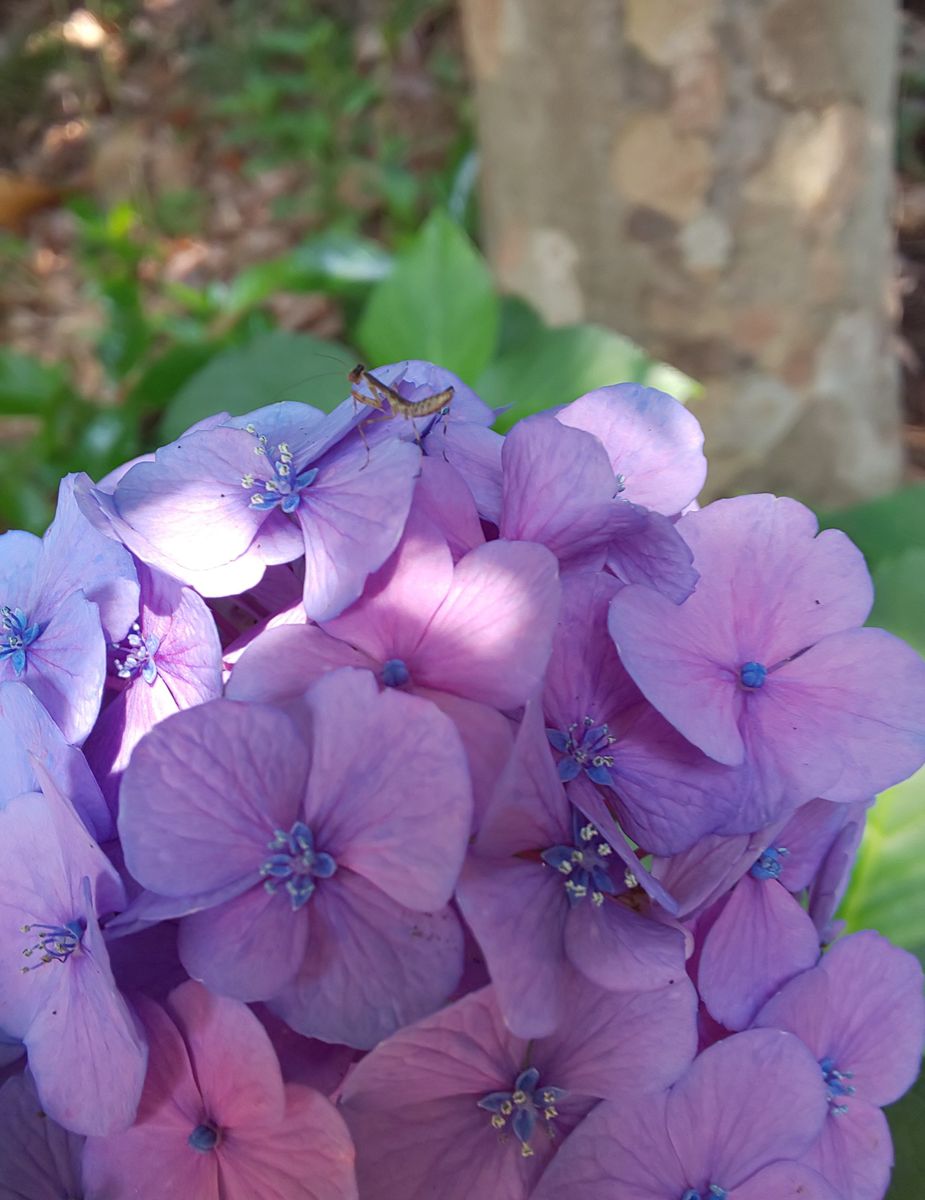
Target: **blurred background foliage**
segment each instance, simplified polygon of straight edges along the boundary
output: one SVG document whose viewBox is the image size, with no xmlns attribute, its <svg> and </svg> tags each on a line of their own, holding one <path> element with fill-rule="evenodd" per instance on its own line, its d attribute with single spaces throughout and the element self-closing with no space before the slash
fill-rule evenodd
<svg viewBox="0 0 925 1200">
<path fill-rule="evenodd" d="M 277 0 L 103 1 L 85 6 L 29 1 L 9 16 L 0 49 L 0 153 L 9 167 L 0 173 L 0 299 L 4 347 L 0 351 L 0 527 L 42 531 L 51 516 L 58 479 L 66 471 L 85 470 L 95 477 L 169 439 L 211 411 L 241 412 L 285 398 L 331 408 L 347 395 L 346 373 L 354 363 L 427 357 L 452 369 L 494 406 L 508 406 L 498 428 L 602 384 L 632 378 L 687 400 L 697 383 L 616 334 L 594 324 L 549 328 L 525 301 L 499 294 L 478 245 L 477 160 L 457 17 L 452 4 L 435 0 L 402 0 L 369 21 L 361 4 Z M 850 929 L 874 926 L 925 959 L 925 773 L 879 799 L 842 914 Z M 878 589 L 872 623 L 892 629 L 925 652 L 925 487 L 914 475 L 900 492 L 853 508 L 820 514 L 823 525 L 843 528 L 866 553 Z M 907 181 L 925 181 L 925 54 L 904 64 L 897 146 L 898 167 Z M 891 1198 L 921 1200 L 925 1091 L 920 1087 L 891 1111 L 899 1162 Z M 899 224 L 908 287 L 906 341 L 919 339 L 921 236 Z M 907 352 L 907 392 L 914 413 L 921 406 L 922 380 Z M 914 463 L 923 427 L 911 419 L 908 435 Z"/>
</svg>

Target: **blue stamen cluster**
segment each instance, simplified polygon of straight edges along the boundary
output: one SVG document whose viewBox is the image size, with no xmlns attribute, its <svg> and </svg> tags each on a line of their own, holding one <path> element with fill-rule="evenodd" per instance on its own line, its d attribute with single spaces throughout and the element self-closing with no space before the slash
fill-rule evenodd
<svg viewBox="0 0 925 1200">
<path fill-rule="evenodd" d="M 278 829 L 267 848 L 272 852 L 260 867 L 260 873 L 265 879 L 264 888 L 273 895 L 282 885 L 290 898 L 293 911 L 301 909 L 308 901 L 314 892 L 317 880 L 331 878 L 337 870 L 337 864 L 330 854 L 316 851 L 312 831 L 302 822 L 296 821 L 288 834 Z"/>
<path fill-rule="evenodd" d="M 532 1157 L 534 1153 L 531 1140 L 541 1118 L 550 1137 L 555 1136 L 554 1120 L 559 1115 L 557 1105 L 569 1093 L 564 1089 L 552 1086 L 540 1086 L 540 1070 L 531 1066 L 523 1071 L 516 1077 L 512 1091 L 488 1093 L 477 1101 L 478 1107 L 491 1114 L 491 1126 L 500 1133 L 506 1130 L 509 1124 L 519 1143 L 522 1157 Z"/>
<path fill-rule="evenodd" d="M 29 624 L 29 619 L 24 611 L 18 607 L 14 609 L 5 605 L 0 607 L 0 661 L 10 659 L 17 677 L 21 677 L 27 668 L 27 649 L 35 642 L 42 632 L 41 626 L 37 623 Z"/>
<path fill-rule="evenodd" d="M 113 660 L 117 676 L 122 679 L 131 680 L 140 675 L 147 684 L 153 685 L 158 675 L 158 668 L 155 657 L 160 645 L 160 639 L 154 635 L 144 636 L 138 622 L 134 622 L 127 636 L 122 643 L 114 645 L 112 648 L 125 656 Z"/>
<path fill-rule="evenodd" d="M 277 507 L 287 514 L 293 513 L 300 505 L 303 491 L 313 483 L 318 474 L 318 468 L 308 468 L 293 477 L 292 470 L 293 455 L 287 442 L 282 442 L 271 448 L 265 435 L 256 435 L 253 425 L 246 428 L 258 438 L 254 453 L 266 459 L 270 468 L 262 479 L 249 472 L 241 478 L 241 485 L 251 492 L 250 501 L 251 506 L 261 511 L 268 511 Z"/>
<path fill-rule="evenodd" d="M 24 974 L 54 961 L 66 962 L 78 948 L 86 928 L 86 923 L 81 917 L 61 925 L 37 924 L 26 924 L 21 927 L 21 933 L 37 935 L 37 942 L 22 951 L 23 957 L 30 958 L 38 954 L 40 961 L 21 968 Z"/>
<path fill-rule="evenodd" d="M 565 877 L 564 885 L 570 905 L 575 906 L 590 897 L 592 903 L 598 907 L 603 904 L 605 894 L 615 895 L 618 889 L 610 874 L 613 850 L 592 822 L 587 822 L 577 810 L 572 811 L 573 845 L 557 845 L 542 852 L 541 857 L 544 863 L 558 871 Z"/>
<path fill-rule="evenodd" d="M 742 687 L 748 690 L 756 690 L 764 686 L 768 673 L 768 668 L 761 663 L 750 661 L 742 665 L 739 670 L 739 677 Z"/>
<path fill-rule="evenodd" d="M 402 687 L 410 681 L 410 672 L 405 662 L 401 659 L 395 658 L 384 662 L 380 675 L 381 681 L 386 687 Z"/>
<path fill-rule="evenodd" d="M 608 750 L 617 740 L 610 732 L 607 724 L 596 725 L 593 718 L 586 715 L 581 723 L 573 722 L 566 732 L 554 729 L 547 729 L 546 734 L 551 745 L 564 756 L 558 763 L 559 778 L 565 783 L 576 779 L 583 770 L 593 782 L 604 785 L 611 785 L 610 769 L 615 762 Z"/>
<path fill-rule="evenodd" d="M 769 847 L 764 850 L 759 858 L 751 868 L 749 874 L 754 878 L 759 880 L 780 879 L 783 867 L 782 859 L 790 853 L 786 847 Z"/>
<path fill-rule="evenodd" d="M 190 1147 L 200 1153 L 208 1153 L 216 1148 L 220 1140 L 220 1131 L 210 1123 L 202 1123 L 192 1130 L 187 1140 Z"/>
<path fill-rule="evenodd" d="M 830 1112 L 834 1115 L 845 1115 L 848 1111 L 848 1106 L 842 1100 L 855 1094 L 856 1088 L 847 1081 L 853 1078 L 853 1073 L 839 1071 L 831 1057 L 824 1057 L 819 1063 L 827 1090 L 827 1097 L 830 1107 Z"/>
<path fill-rule="evenodd" d="M 702 1192 L 698 1192 L 693 1189 L 689 1189 L 683 1193 L 680 1200 L 725 1200 L 728 1194 L 727 1191 L 718 1185 L 712 1183 Z"/>
</svg>

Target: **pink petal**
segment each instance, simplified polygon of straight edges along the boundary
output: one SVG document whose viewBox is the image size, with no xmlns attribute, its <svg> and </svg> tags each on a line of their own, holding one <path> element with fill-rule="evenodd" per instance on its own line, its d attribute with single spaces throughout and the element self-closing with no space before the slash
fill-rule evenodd
<svg viewBox="0 0 925 1200">
<path fill-rule="evenodd" d="M 402 538 L 395 552 L 381 569 L 370 578 L 360 599 L 337 618 L 324 624 L 326 632 L 366 653 L 380 664 L 392 658 L 411 659 L 435 613 L 450 589 L 453 577 L 453 563 L 448 547 L 434 525 L 418 511 L 413 509 Z"/>
<path fill-rule="evenodd" d="M 838 1200 L 882 1200 L 888 1184 L 893 1163 L 893 1148 L 887 1120 L 879 1108 L 856 1100 L 849 1100 L 847 1113 L 830 1114 L 825 1123 L 821 1136 L 801 1159 L 825 1178 Z"/>
<path fill-rule="evenodd" d="M 269 1038 L 258 1018 L 243 1003 L 215 996 L 200 984 L 190 981 L 175 989 L 168 998 L 167 1007 L 184 1038 L 206 1111 L 217 1124 L 231 1129 L 274 1124 L 282 1119 L 285 1108 L 284 1088 L 278 1060 Z"/>
<path fill-rule="evenodd" d="M 318 1093 L 295 1084 L 286 1086 L 286 1110 L 282 1118 L 265 1127 L 255 1125 L 228 1137 L 219 1148 L 221 1200 L 358 1200 L 354 1168 L 355 1151 L 346 1125 L 331 1103 Z"/>
<path fill-rule="evenodd" d="M 581 973 L 602 987 L 614 991 L 646 991 L 666 985 L 684 977 L 684 938 L 677 930 L 636 912 L 617 900 L 606 898 L 600 909 L 586 901 L 570 912 L 565 931 L 565 943 L 568 957 Z"/>
<path fill-rule="evenodd" d="M 503 709 L 515 708 L 526 701 L 540 683 L 548 661 L 559 600 L 557 561 L 548 550 L 535 544 L 496 541 L 477 548 L 458 562 L 451 590 L 424 635 L 410 668 L 417 684 L 450 692 Z"/>
<path fill-rule="evenodd" d="M 415 491 L 413 507 L 423 513 L 436 526 L 447 543 L 455 561 L 486 540 L 472 494 L 462 475 L 442 458 L 428 455 L 421 460 L 421 473 Z"/>
<path fill-rule="evenodd" d="M 794 1162 L 778 1162 L 764 1168 L 730 1193 L 730 1200 L 778 1200 L 846 1200 L 846 1194 L 840 1196 L 835 1193 L 823 1177 L 810 1168 Z"/>
<path fill-rule="evenodd" d="M 346 666 L 375 670 L 377 665 L 366 655 L 314 625 L 293 624 L 267 629 L 254 639 L 234 665 L 225 692 L 227 699 L 270 703 L 282 705 L 301 697 L 307 688 L 325 673 Z"/>
</svg>

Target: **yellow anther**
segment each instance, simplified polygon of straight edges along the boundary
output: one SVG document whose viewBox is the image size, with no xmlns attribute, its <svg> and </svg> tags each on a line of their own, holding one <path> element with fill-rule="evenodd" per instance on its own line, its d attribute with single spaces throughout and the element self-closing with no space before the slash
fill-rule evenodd
<svg viewBox="0 0 925 1200">
<path fill-rule="evenodd" d="M 597 850 L 598 855 L 604 857 L 608 856 L 612 853 L 612 849 L 610 845 L 604 842 L 603 842 L 598 845 Z"/>
<path fill-rule="evenodd" d="M 534 1154 L 532 1147 L 527 1143 L 521 1143 L 521 1156 L 525 1158 L 532 1157 Z"/>
<path fill-rule="evenodd" d="M 503 1130 L 506 1123 L 504 1118 L 498 1114 L 494 1114 L 491 1118 L 491 1126 L 497 1130 Z"/>
<path fill-rule="evenodd" d="M 503 1101 L 501 1105 L 501 1113 L 506 1116 L 510 1115 L 513 1111 L 513 1104 L 509 1101 Z"/>
<path fill-rule="evenodd" d="M 557 1109 L 551 1105 L 544 1110 L 544 1117 L 548 1120 L 554 1119 L 559 1115 Z"/>
<path fill-rule="evenodd" d="M 518 1105 L 524 1104 L 527 1100 L 527 1094 L 522 1090 L 513 1091 L 512 1098 L 513 1102 Z"/>
<path fill-rule="evenodd" d="M 602 907 L 604 900 L 604 894 L 599 891 L 593 891 L 591 896 L 592 902 L 596 907 Z"/>
</svg>

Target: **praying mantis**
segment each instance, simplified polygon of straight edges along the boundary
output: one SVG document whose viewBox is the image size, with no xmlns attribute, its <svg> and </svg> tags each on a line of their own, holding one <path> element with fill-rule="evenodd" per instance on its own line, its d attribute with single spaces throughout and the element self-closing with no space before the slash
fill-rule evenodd
<svg viewBox="0 0 925 1200">
<path fill-rule="evenodd" d="M 408 420 L 442 413 L 447 410 L 454 394 L 454 387 L 450 386 L 438 392 L 415 401 L 407 401 L 394 389 L 381 381 L 359 362 L 348 374 L 353 400 L 371 407 L 384 414 L 383 419 L 390 419 L 399 415 Z M 365 383 L 369 394 L 360 390 L 360 383 Z M 415 436 L 419 443 L 421 439 L 415 426 Z"/>
</svg>

